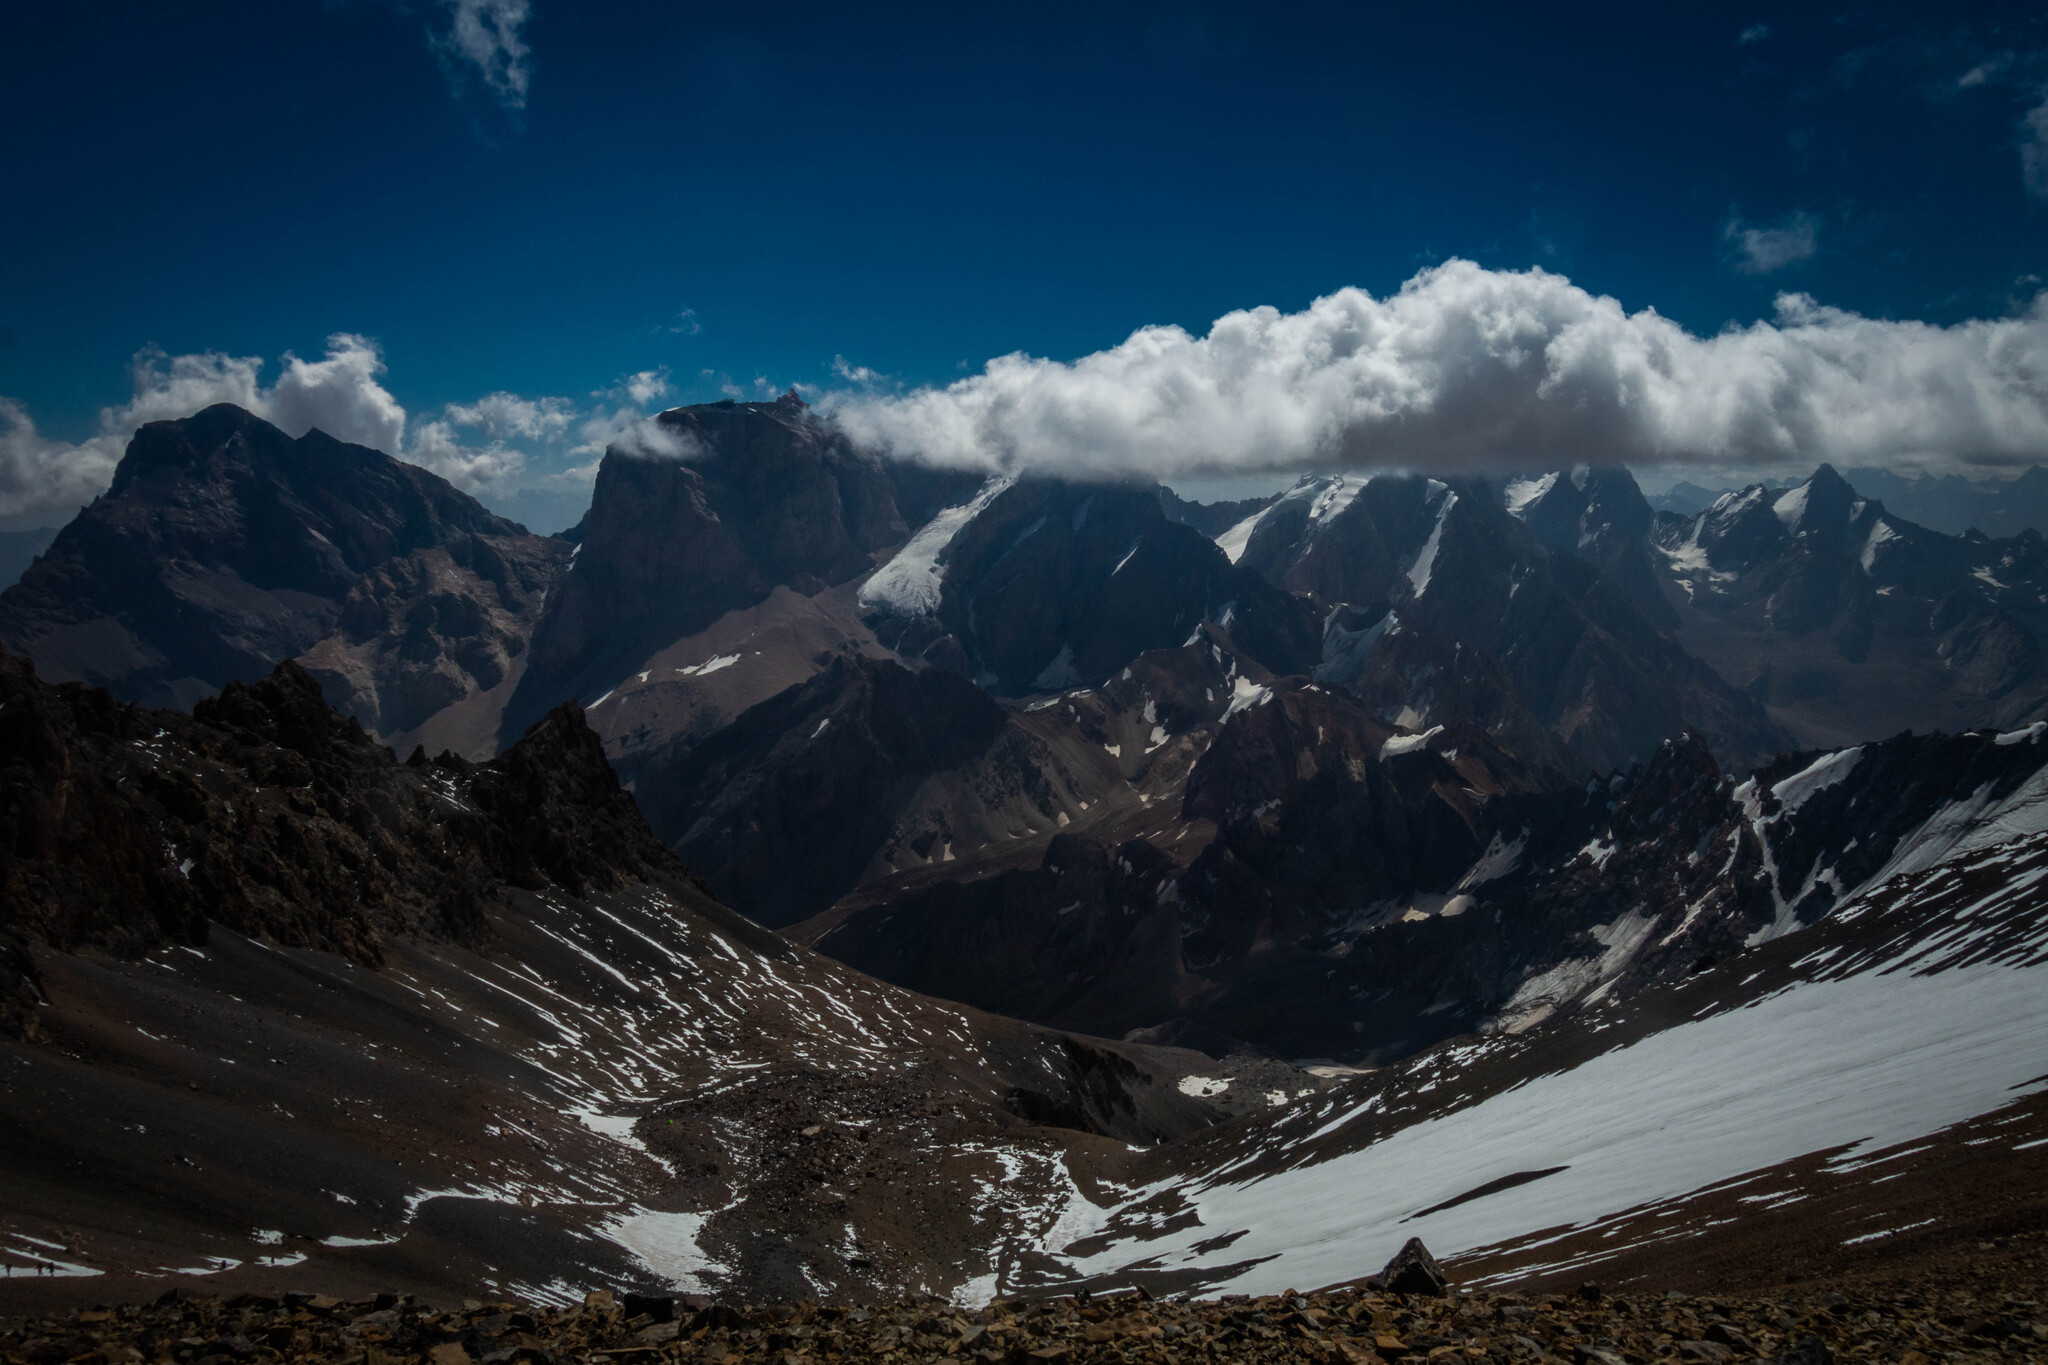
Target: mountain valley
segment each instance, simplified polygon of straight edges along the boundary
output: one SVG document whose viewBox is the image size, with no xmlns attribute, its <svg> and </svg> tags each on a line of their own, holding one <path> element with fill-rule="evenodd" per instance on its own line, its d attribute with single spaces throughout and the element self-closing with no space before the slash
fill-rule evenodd
<svg viewBox="0 0 2048 1365">
<path fill-rule="evenodd" d="M 1470 1286 L 1712 1288 L 1669 1244 L 1726 1278 L 1768 1236 L 1793 1237 L 1812 1276 L 2024 1229 L 2003 1193 L 2039 1166 L 2048 758 L 2038 538 L 1951 537 L 1899 520 L 1824 467 L 1802 486 L 1732 495 L 1689 517 L 1654 511 L 1625 470 L 1582 468 L 1495 479 L 1317 474 L 1275 498 L 1203 507 L 1154 487 L 930 470 L 865 453 L 796 396 L 677 409 L 604 456 L 589 516 L 561 536 L 533 536 L 411 465 L 223 406 L 141 429 L 110 488 L 0 598 L 4 1141 L 15 1183 L 0 1210 L 0 1265 L 41 1303 L 152 1296 L 165 1284 L 575 1304 L 591 1289 L 845 1303 L 930 1294 L 964 1307 L 1050 1293 L 1263 1294 L 1353 1282 L 1417 1234 Z"/>
</svg>

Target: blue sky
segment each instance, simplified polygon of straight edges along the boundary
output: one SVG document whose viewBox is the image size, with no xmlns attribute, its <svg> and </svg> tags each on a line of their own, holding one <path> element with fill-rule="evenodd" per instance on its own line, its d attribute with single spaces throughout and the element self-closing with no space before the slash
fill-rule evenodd
<svg viewBox="0 0 2048 1365">
<path fill-rule="evenodd" d="M 274 381 L 284 352 L 317 360 L 335 332 L 369 338 L 412 425 L 493 392 L 554 397 L 581 416 L 629 374 L 665 371 L 669 390 L 647 406 L 782 386 L 833 387 L 835 357 L 904 385 L 948 382 L 1009 351 L 1066 360 L 1114 346 L 1143 324 L 1178 324 L 1198 334 L 1225 311 L 1265 304 L 1290 312 L 1346 285 L 1383 295 L 1450 256 L 1506 271 L 1540 266 L 1703 335 L 1766 317 L 1788 289 L 1869 317 L 1948 323 L 2022 313 L 2048 275 L 2048 114 L 2048 23 L 2031 7 L 1241 7 L 710 7 L 498 0 L 266 3 L 12 6 L 0 20 L 0 155 L 15 207 L 0 218 L 0 386 L 48 441 L 88 441 L 104 408 L 127 400 L 136 351 L 262 357 Z M 568 428 L 525 436 L 527 482 L 575 464 Z"/>
</svg>

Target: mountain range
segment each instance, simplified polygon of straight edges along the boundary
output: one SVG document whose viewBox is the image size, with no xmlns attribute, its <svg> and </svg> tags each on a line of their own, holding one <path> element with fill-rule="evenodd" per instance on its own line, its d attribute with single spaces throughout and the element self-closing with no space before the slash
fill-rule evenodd
<svg viewBox="0 0 2048 1365">
<path fill-rule="evenodd" d="M 1539 1280 L 1610 1262 L 1662 1275 L 1653 1224 L 1668 1208 L 1712 1256 L 1739 1257 L 1765 1224 L 1724 1218 L 1738 1183 L 1824 1209 L 1845 1248 L 1874 1209 L 1905 1218 L 1926 1182 L 1883 1187 L 1858 1164 L 1921 1143 L 1983 1175 L 1944 1194 L 1946 1227 L 1990 1227 L 2048 1120 L 2028 1059 L 2048 1037 L 2038 881 L 2048 832 L 2048 597 L 2040 535 L 1949 535 L 1905 520 L 1825 466 L 1798 486 L 1734 491 L 1687 515 L 1654 508 L 1625 470 L 1582 467 L 1495 478 L 1317 474 L 1276 497 L 1204 507 L 1152 485 L 929 470 L 865 452 L 796 396 L 677 409 L 606 454 L 583 522 L 537 537 L 415 466 L 224 406 L 140 429 L 109 488 L 0 595 L 1 1045 L 12 1192 L 0 1206 L 0 1254 L 146 1283 L 162 1275 L 565 1296 L 588 1282 L 809 1298 L 926 1291 L 970 1301 L 1061 1286 L 1265 1290 L 1362 1275 L 1416 1229 L 1472 1276 Z"/>
</svg>

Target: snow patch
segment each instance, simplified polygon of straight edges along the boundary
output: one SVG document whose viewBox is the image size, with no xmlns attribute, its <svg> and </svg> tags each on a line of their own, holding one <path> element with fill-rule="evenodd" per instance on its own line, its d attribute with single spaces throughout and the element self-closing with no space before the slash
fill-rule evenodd
<svg viewBox="0 0 2048 1365">
<path fill-rule="evenodd" d="M 698 1240 L 711 1213 L 657 1212 L 642 1209 L 620 1218 L 600 1229 L 605 1235 L 633 1253 L 647 1268 L 675 1288 L 689 1292 L 710 1292 L 719 1286 L 709 1277 L 730 1275 L 729 1268 L 703 1251 Z"/>
<path fill-rule="evenodd" d="M 694 665 L 679 668 L 675 671 L 682 676 L 706 676 L 737 664 L 741 656 L 737 653 L 726 655 L 720 655 Z"/>
<path fill-rule="evenodd" d="M 1780 495 L 1772 504 L 1773 511 L 1781 523 L 1789 528 L 1796 525 L 1804 514 L 1811 487 L 1811 480 Z"/>
<path fill-rule="evenodd" d="M 1406 575 L 1414 596 L 1419 598 L 1426 592 L 1440 544 L 1445 521 L 1457 501 L 1457 493 L 1446 491 L 1431 532 Z"/>
<path fill-rule="evenodd" d="M 1073 653 L 1071 645 L 1062 645 L 1061 649 L 1033 681 L 1033 686 L 1037 691 L 1057 690 L 1078 685 L 1082 680 L 1073 663 Z"/>
<path fill-rule="evenodd" d="M 940 511 L 905 543 L 901 550 L 871 576 L 858 595 L 863 608 L 884 609 L 905 616 L 931 615 L 938 607 L 945 554 L 959 533 L 1014 481 L 1014 475 L 993 478 L 967 503 Z"/>
<path fill-rule="evenodd" d="M 1555 472 L 1536 479 L 1513 480 L 1506 485 L 1504 491 L 1504 507 L 1507 513 L 1525 521 L 1529 508 L 1551 490 L 1559 477 Z"/>
<path fill-rule="evenodd" d="M 1824 755 L 1804 770 L 1777 781 L 1770 790 L 1783 806 L 1782 815 L 1791 815 L 1817 792 L 1840 783 L 1853 772 L 1864 752 L 1862 745 Z"/>
<path fill-rule="evenodd" d="M 1215 538 L 1215 542 L 1233 564 L 1240 560 L 1246 549 L 1250 538 L 1266 514 L 1266 510 L 1261 510 L 1228 528 Z"/>
<path fill-rule="evenodd" d="M 1240 711 L 1269 701 L 1273 695 L 1272 688 L 1253 683 L 1247 678 L 1240 676 L 1234 679 L 1232 695 L 1223 717 L 1225 720 Z"/>
<path fill-rule="evenodd" d="M 1428 741 L 1443 730 L 1443 725 L 1437 725 L 1422 733 L 1410 735 L 1396 735 L 1389 738 L 1382 745 L 1378 756 L 1381 761 L 1394 757 L 1426 749 Z"/>
<path fill-rule="evenodd" d="M 1989 1111 L 2044 1088 L 2038 1060 L 2048 1048 L 2048 994 L 2041 971 L 1981 965 L 1925 975 L 1874 973 L 1792 987 L 1753 1005 L 1682 1024 L 1338 1155 L 1236 1182 L 1220 1173 L 1142 1190 L 1134 1199 L 1173 1191 L 1188 1199 L 1199 1221 L 1164 1237 L 1105 1249 L 1074 1264 L 1078 1275 L 1112 1274 L 1127 1262 L 1153 1257 L 1224 1276 L 1203 1292 L 1275 1293 L 1287 1285 L 1336 1283 L 1383 1261 L 1412 1234 L 1449 1256 L 1543 1229 L 1581 1228 L 1619 1211 L 1686 1194 L 1835 1146 L 1883 1150 Z M 1554 1175 L 1424 1216 L 1414 1215 L 1506 1174 L 1550 1166 L 1565 1168 Z M 1217 1251 L 1197 1251 L 1194 1244 L 1235 1232 L 1244 1234 Z"/>
</svg>

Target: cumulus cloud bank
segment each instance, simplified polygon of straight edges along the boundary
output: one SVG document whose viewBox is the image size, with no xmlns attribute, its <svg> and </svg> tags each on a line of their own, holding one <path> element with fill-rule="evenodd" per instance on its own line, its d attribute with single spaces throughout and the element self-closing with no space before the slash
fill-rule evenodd
<svg viewBox="0 0 2048 1365">
<path fill-rule="evenodd" d="M 1775 320 L 1701 337 L 1649 309 L 1633 313 L 1548 271 L 1496 271 L 1460 259 L 1420 272 L 1387 299 L 1344 288 L 1293 314 L 1268 307 L 1228 313 L 1200 337 L 1174 326 L 1145 327 L 1118 346 L 1065 363 L 1013 353 L 956 383 L 889 396 L 845 391 L 823 401 L 855 439 L 905 458 L 972 468 L 1147 477 L 1377 466 L 1482 471 L 1584 462 L 1762 467 L 1892 463 L 1932 466 L 2048 461 L 2048 293 L 2018 317 L 1943 325 L 1878 320 L 1819 305 L 1803 293 L 1779 296 Z"/>
</svg>

